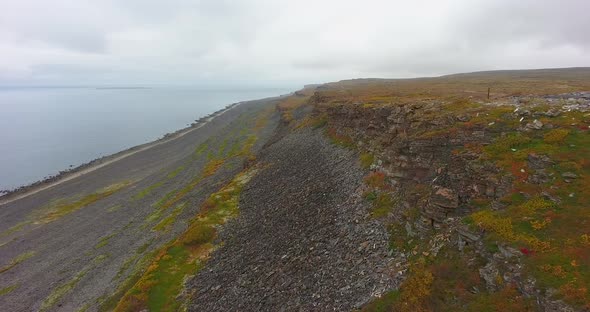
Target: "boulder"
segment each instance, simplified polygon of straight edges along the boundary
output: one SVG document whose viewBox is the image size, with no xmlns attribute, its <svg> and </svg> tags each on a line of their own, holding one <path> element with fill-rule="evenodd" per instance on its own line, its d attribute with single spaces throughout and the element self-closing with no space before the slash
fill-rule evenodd
<svg viewBox="0 0 590 312">
<path fill-rule="evenodd" d="M 561 113 L 561 111 L 555 108 L 553 108 L 545 112 L 545 116 L 552 117 L 556 117 L 560 115 Z"/>
<path fill-rule="evenodd" d="M 460 227 L 456 229 L 456 230 L 459 235 L 459 238 L 469 243 L 474 243 L 480 241 L 481 237 L 480 235 L 471 231 L 464 227 Z"/>
<path fill-rule="evenodd" d="M 545 168 L 554 164 L 554 163 L 549 157 L 545 155 L 541 155 L 534 153 L 530 153 L 527 158 L 528 158 L 528 164 L 530 168 L 537 169 L 541 169 Z"/>
<path fill-rule="evenodd" d="M 578 177 L 578 175 L 572 172 L 565 172 L 561 174 L 563 178 L 570 179 L 577 179 Z"/>
<path fill-rule="evenodd" d="M 470 116 L 466 115 L 459 115 L 455 117 L 457 118 L 456 119 L 461 122 L 466 122 L 470 120 L 471 119 Z"/>
<path fill-rule="evenodd" d="M 543 123 L 540 121 L 536 119 L 533 122 L 529 123 L 526 124 L 526 128 L 529 129 L 535 130 L 539 130 L 543 128 Z"/>
</svg>

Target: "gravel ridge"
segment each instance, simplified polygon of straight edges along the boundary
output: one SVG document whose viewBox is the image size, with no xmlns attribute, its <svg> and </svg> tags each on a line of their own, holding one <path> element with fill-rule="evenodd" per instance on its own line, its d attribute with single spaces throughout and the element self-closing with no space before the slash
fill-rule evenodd
<svg viewBox="0 0 590 312">
<path fill-rule="evenodd" d="M 359 168 L 354 152 L 334 146 L 317 130 L 306 129 L 290 131 L 277 130 L 278 136 L 259 155 L 259 164 L 265 167 L 245 187 L 240 199 L 240 215 L 226 225 L 220 234 L 221 247 L 213 253 L 205 268 L 187 283 L 192 292 L 190 311 L 304 311 L 350 310 L 358 308 L 386 290 L 397 286 L 391 269 L 391 259 L 388 255 L 388 235 L 384 226 L 369 216 L 366 203 L 361 195 L 363 170 Z"/>
</svg>

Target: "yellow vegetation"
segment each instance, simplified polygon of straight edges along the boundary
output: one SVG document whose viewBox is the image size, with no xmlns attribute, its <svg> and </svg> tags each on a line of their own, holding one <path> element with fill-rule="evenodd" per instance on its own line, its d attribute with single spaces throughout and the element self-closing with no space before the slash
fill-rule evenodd
<svg viewBox="0 0 590 312">
<path fill-rule="evenodd" d="M 400 287 L 401 291 L 398 305 L 397 307 L 399 311 L 406 312 L 412 312 L 429 311 L 428 304 L 427 306 L 428 299 L 431 293 L 431 288 L 434 278 L 432 273 L 422 262 L 414 265 L 409 276 Z"/>
<path fill-rule="evenodd" d="M 563 143 L 565 138 L 569 135 L 570 131 L 566 129 L 553 129 L 546 133 L 545 133 L 543 138 L 545 143 L 554 144 L 559 143 Z"/>
</svg>

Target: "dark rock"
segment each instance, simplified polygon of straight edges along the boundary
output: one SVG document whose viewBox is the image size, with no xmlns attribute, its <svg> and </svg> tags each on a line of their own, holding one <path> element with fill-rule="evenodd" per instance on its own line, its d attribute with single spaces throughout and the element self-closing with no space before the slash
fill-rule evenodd
<svg viewBox="0 0 590 312">
<path fill-rule="evenodd" d="M 529 183 L 536 184 L 542 184 L 547 183 L 550 179 L 550 175 L 544 170 L 546 169 L 538 169 L 534 171 L 534 173 L 529 176 L 527 180 Z"/>
<path fill-rule="evenodd" d="M 550 117 L 556 117 L 560 115 L 561 113 L 561 111 L 560 110 L 556 108 L 553 108 L 549 110 L 543 115 Z"/>
<path fill-rule="evenodd" d="M 578 175 L 572 172 L 565 172 L 561 174 L 562 177 L 568 179 L 577 179 L 578 177 Z"/>
<path fill-rule="evenodd" d="M 537 169 L 541 169 L 545 168 L 554 164 L 554 163 L 549 157 L 545 155 L 541 155 L 533 153 L 530 153 L 527 158 L 528 158 L 528 164 L 530 168 Z"/>
<path fill-rule="evenodd" d="M 460 227 L 456 230 L 460 237 L 468 242 L 473 243 L 474 243 L 480 240 L 481 238 L 480 234 L 474 233 L 466 228 L 464 228 Z"/>
</svg>

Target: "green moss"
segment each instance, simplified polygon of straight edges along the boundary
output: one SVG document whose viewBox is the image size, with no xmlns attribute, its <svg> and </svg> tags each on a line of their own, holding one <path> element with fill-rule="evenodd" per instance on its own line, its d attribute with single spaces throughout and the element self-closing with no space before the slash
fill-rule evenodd
<svg viewBox="0 0 590 312">
<path fill-rule="evenodd" d="M 134 201 L 135 200 L 139 200 L 150 194 L 156 189 L 163 185 L 163 181 L 161 181 L 154 184 L 153 184 L 146 188 L 142 190 L 138 193 L 133 196 Z"/>
<path fill-rule="evenodd" d="M 21 222 L 20 222 L 6 230 L 1 233 L 0 234 L 0 238 L 3 237 L 7 236 L 16 232 L 20 231 L 24 226 L 32 223 L 32 221 L 23 221 Z"/>
<path fill-rule="evenodd" d="M 224 157 L 226 152 L 227 147 L 229 143 L 229 138 L 225 138 L 222 142 L 220 146 L 219 145 L 218 153 L 218 157 Z"/>
<path fill-rule="evenodd" d="M 216 159 L 215 158 L 216 156 L 214 152 L 210 150 L 209 150 L 207 154 L 207 158 L 205 159 L 210 160 Z"/>
<path fill-rule="evenodd" d="M 182 203 L 182 204 L 177 205 L 173 212 L 169 215 L 163 219 L 155 226 L 153 228 L 154 231 L 168 231 L 175 222 L 179 214 L 182 212 L 186 205 L 186 203 Z"/>
<path fill-rule="evenodd" d="M 159 200 L 152 205 L 156 207 L 161 207 L 173 197 L 175 196 L 178 191 L 176 190 L 172 190 L 167 193 Z"/>
<path fill-rule="evenodd" d="M 87 310 L 91 307 L 91 303 L 89 302 L 87 303 L 78 310 L 78 312 L 84 312 L 89 311 Z"/>
<path fill-rule="evenodd" d="M 392 210 L 394 202 L 390 195 L 387 193 L 383 192 L 378 195 L 377 196 L 375 200 L 373 200 L 372 215 L 377 218 L 383 217 L 387 216 L 390 211 Z"/>
<path fill-rule="evenodd" d="M 53 290 L 49 296 L 44 300 L 41 306 L 40 311 L 45 311 L 51 308 L 75 287 L 82 278 L 86 275 L 87 271 L 85 270 L 78 273 L 69 281 Z"/>
<path fill-rule="evenodd" d="M 252 170 L 238 175 L 232 182 L 218 192 L 211 195 L 201 209 L 201 213 L 191 222 L 187 230 L 177 239 L 159 251 L 149 268 L 119 302 L 114 311 L 126 311 L 146 309 L 153 311 L 177 311 L 184 303 L 176 299 L 184 287 L 183 282 L 187 276 L 195 274 L 202 266 L 213 246 L 213 241 L 216 235 L 216 227 L 224 223 L 229 218 L 237 215 L 238 207 L 238 198 L 243 186 L 256 171 Z"/>
<path fill-rule="evenodd" d="M 121 207 L 122 209 L 122 205 L 119 204 L 117 205 L 112 206 L 107 209 L 108 212 L 114 212 L 120 209 Z"/>
<path fill-rule="evenodd" d="M 93 264 L 95 265 L 99 264 L 103 262 L 110 257 L 110 254 L 106 253 L 108 254 L 101 254 L 95 257 L 92 261 Z"/>
<path fill-rule="evenodd" d="M 357 147 L 354 143 L 353 139 L 349 136 L 345 134 L 341 133 L 334 128 L 326 128 L 325 133 L 332 143 L 339 146 L 346 148 L 353 149 Z"/>
<path fill-rule="evenodd" d="M 0 269 L 0 274 L 9 270 L 20 263 L 34 256 L 36 252 L 32 251 L 29 251 L 31 252 L 26 252 L 19 255 L 13 259 L 11 261 L 9 264 L 1 268 Z"/>
<path fill-rule="evenodd" d="M 139 280 L 142 276 L 142 274 L 145 269 L 157 252 L 149 253 L 143 256 L 140 255 L 145 252 L 152 242 L 150 241 L 138 248 L 133 256 L 127 259 L 117 274 L 115 278 L 120 278 L 131 266 L 134 262 L 133 270 L 118 286 L 109 296 L 100 297 L 97 301 L 99 305 L 98 311 L 105 312 L 114 310 L 119 301 Z"/>
<path fill-rule="evenodd" d="M 503 137 L 498 138 L 491 144 L 485 147 L 484 149 L 487 154 L 493 157 L 497 157 L 498 156 L 506 153 L 510 153 L 512 148 L 516 148 L 531 142 L 530 138 L 520 133 L 511 133 Z"/>
<path fill-rule="evenodd" d="M 208 150 L 208 142 L 203 142 L 205 143 L 201 143 L 195 150 L 195 155 L 197 156 L 201 156 L 204 152 Z"/>
<path fill-rule="evenodd" d="M 368 192 L 364 194 L 364 197 L 366 200 L 373 201 L 377 198 L 377 193 L 373 191 L 374 192 Z"/>
<path fill-rule="evenodd" d="M 315 119 L 312 121 L 312 125 L 311 125 L 313 129 L 317 129 L 325 127 L 328 123 L 328 122 L 327 118 L 323 117 L 324 118 L 320 117 L 320 118 Z"/>
<path fill-rule="evenodd" d="M 458 112 L 463 112 L 479 107 L 479 104 L 475 103 L 470 100 L 466 98 L 460 97 L 462 98 L 457 98 L 450 102 L 445 105 L 444 104 L 445 111 Z"/>
<path fill-rule="evenodd" d="M 97 249 L 101 248 L 105 246 L 109 243 L 109 241 L 112 237 L 116 235 L 116 233 L 111 233 L 113 234 L 110 234 L 101 238 L 99 242 L 93 247 L 96 249 Z"/>
<path fill-rule="evenodd" d="M 372 165 L 374 161 L 374 157 L 372 154 L 368 153 L 364 153 L 360 155 L 360 159 L 361 165 L 363 168 L 367 169 Z"/>
<path fill-rule="evenodd" d="M 149 224 L 154 222 L 158 220 L 162 217 L 164 211 L 162 210 L 164 209 L 156 209 L 150 214 L 146 217 L 143 227 L 145 230 Z"/>
<path fill-rule="evenodd" d="M 240 152 L 242 148 L 242 140 L 236 140 L 233 142 L 228 155 L 231 157 L 239 155 Z"/>
<path fill-rule="evenodd" d="M 75 200 L 63 200 L 55 201 L 47 206 L 33 213 L 33 218 L 36 218 L 38 223 L 47 223 L 52 222 L 64 216 L 69 214 L 109 196 L 130 185 L 132 183 L 127 181 L 128 182 L 116 183 L 104 188 Z"/>
<path fill-rule="evenodd" d="M 399 299 L 400 295 L 399 290 L 393 290 L 386 293 L 380 297 L 373 300 L 361 309 L 362 312 L 386 312 L 393 311 L 395 306 Z"/>
<path fill-rule="evenodd" d="M 566 129 L 553 129 L 544 134 L 543 139 L 546 143 L 551 144 L 556 144 L 563 143 L 565 142 L 565 138 L 569 135 L 570 131 Z"/>
<path fill-rule="evenodd" d="M 6 295 L 7 294 L 18 288 L 19 285 L 17 284 L 18 285 L 13 285 L 2 288 L 0 288 L 0 296 Z"/>
<path fill-rule="evenodd" d="M 174 178 L 181 172 L 185 169 L 185 166 L 180 166 L 173 171 L 169 173 L 168 173 L 167 177 L 168 179 L 172 179 Z"/>
<path fill-rule="evenodd" d="M 517 312 L 534 311 L 535 309 L 534 304 L 531 299 L 528 299 L 521 295 L 517 290 L 510 286 L 506 286 L 503 290 L 493 293 L 480 293 L 471 301 L 467 307 L 467 311 L 480 312 L 512 311 Z"/>
</svg>

